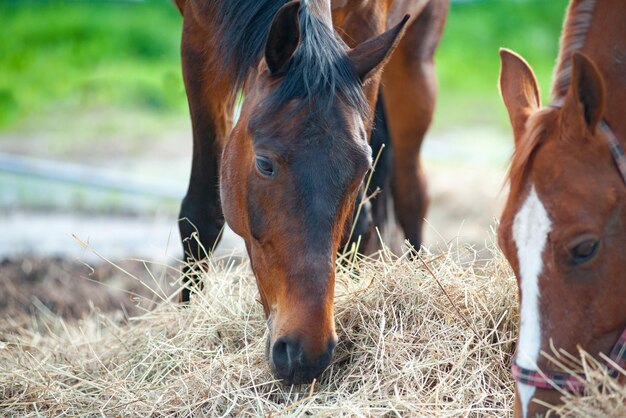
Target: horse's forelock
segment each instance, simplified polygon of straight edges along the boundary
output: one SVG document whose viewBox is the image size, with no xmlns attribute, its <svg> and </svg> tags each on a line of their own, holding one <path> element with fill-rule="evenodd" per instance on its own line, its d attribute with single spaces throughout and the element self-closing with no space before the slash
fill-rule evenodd
<svg viewBox="0 0 626 418">
<path fill-rule="evenodd" d="M 324 113 L 330 111 L 338 98 L 353 109 L 357 110 L 362 117 L 367 118 L 369 114 L 369 106 L 364 94 L 360 80 L 346 52 L 346 46 L 333 29 L 327 25 L 311 11 L 309 7 L 303 6 L 300 12 L 300 19 L 302 39 L 299 47 L 292 59 L 289 69 L 274 92 L 268 98 L 265 103 L 271 110 L 276 110 L 286 103 L 295 100 L 300 100 L 304 105 L 309 106 L 316 113 Z"/>
<path fill-rule="evenodd" d="M 520 190 L 528 174 L 528 168 L 536 151 L 545 141 L 551 132 L 554 132 L 558 127 L 558 110 L 548 107 L 538 111 L 529 117 L 523 137 L 516 143 L 515 150 L 513 154 L 507 178 L 509 182 L 511 190 Z"/>
<path fill-rule="evenodd" d="M 274 110 L 293 100 L 297 100 L 319 112 L 325 112 L 330 110 L 338 97 L 346 104 L 355 109 L 364 117 L 369 116 L 369 106 L 362 89 L 361 83 L 346 53 L 346 46 L 333 29 L 326 24 L 312 11 L 308 1 L 303 1 L 300 10 L 301 44 L 293 57 L 288 70 L 273 93 L 268 97 L 264 104 Z M 234 74 L 239 89 L 243 86 L 252 70 L 262 58 L 265 43 L 274 15 L 289 0 L 229 0 L 216 3 L 216 23 L 218 30 L 213 40 L 217 47 L 219 56 L 223 57 L 222 72 Z"/>
</svg>

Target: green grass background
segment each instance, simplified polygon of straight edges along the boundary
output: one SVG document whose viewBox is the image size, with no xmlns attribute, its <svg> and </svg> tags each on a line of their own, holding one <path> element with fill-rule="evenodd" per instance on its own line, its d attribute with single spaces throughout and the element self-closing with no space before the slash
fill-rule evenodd
<svg viewBox="0 0 626 418">
<path fill-rule="evenodd" d="M 134 1 L 0 1 L 0 130 L 7 131 L 36 122 L 40 116 L 52 113 L 61 119 L 67 118 L 69 127 L 76 116 L 94 109 L 110 108 L 125 112 L 141 112 L 154 116 L 155 122 L 167 114 L 185 116 L 187 111 L 180 67 L 179 50 L 181 18 L 173 4 L 168 0 Z M 476 0 L 469 2 L 454 2 L 437 56 L 440 96 L 436 119 L 436 128 L 470 124 L 489 124 L 506 125 L 506 115 L 498 94 L 497 83 L 499 68 L 498 47 L 508 47 L 522 54 L 535 69 L 544 92 L 548 92 L 552 69 L 558 49 L 558 39 L 567 0 Z"/>
<path fill-rule="evenodd" d="M 4 1 L 0 7 L 0 38 L 3 44 L 0 50 L 0 127 L 8 129 L 25 118 L 43 112 L 65 113 L 71 119 L 77 112 L 104 107 L 144 110 L 156 114 L 167 112 L 185 114 L 186 105 L 180 67 L 179 52 L 181 17 L 173 4 L 165 1 L 128 2 L 79 1 Z"/>
</svg>

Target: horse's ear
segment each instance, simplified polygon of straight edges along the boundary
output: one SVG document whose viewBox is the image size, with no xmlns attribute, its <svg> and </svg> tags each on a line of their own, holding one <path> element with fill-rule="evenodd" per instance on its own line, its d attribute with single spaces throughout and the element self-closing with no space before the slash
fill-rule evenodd
<svg viewBox="0 0 626 418">
<path fill-rule="evenodd" d="M 299 18 L 300 0 L 295 0 L 287 3 L 280 8 L 273 19 L 266 42 L 265 51 L 265 59 L 269 70 L 272 75 L 278 75 L 286 72 L 289 64 L 300 43 L 300 27 Z"/>
<path fill-rule="evenodd" d="M 603 115 L 605 103 L 605 89 L 603 79 L 594 63 L 585 55 L 579 52 L 575 52 L 572 57 L 572 73 L 570 85 L 563 105 L 564 117 L 569 118 L 568 114 L 580 120 L 581 112 L 587 127 L 593 132 L 594 131 Z"/>
<path fill-rule="evenodd" d="M 500 91 L 505 105 L 508 111 L 510 120 L 513 128 L 516 141 L 521 137 L 527 120 L 530 115 L 541 106 L 538 84 L 532 69 L 524 59 L 513 51 L 501 47 L 500 52 L 501 61 L 500 84 Z"/>
<path fill-rule="evenodd" d="M 388 60 L 404 33 L 406 24 L 409 19 L 409 15 L 405 15 L 401 22 L 387 31 L 358 45 L 354 48 L 348 51 L 348 55 L 352 62 L 360 79 L 364 84 L 375 74 L 381 69 Z"/>
</svg>

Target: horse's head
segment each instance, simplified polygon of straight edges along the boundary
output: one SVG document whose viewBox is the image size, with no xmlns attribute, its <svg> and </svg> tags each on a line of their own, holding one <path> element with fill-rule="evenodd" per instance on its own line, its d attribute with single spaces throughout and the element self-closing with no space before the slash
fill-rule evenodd
<svg viewBox="0 0 626 418">
<path fill-rule="evenodd" d="M 540 108 L 539 90 L 532 70 L 524 60 L 511 52 L 502 50 L 501 92 L 510 116 L 515 138 L 515 148 L 510 175 L 510 193 L 502 216 L 498 234 L 499 242 L 517 277 L 520 291 L 520 330 L 515 363 L 520 369 L 549 371 L 557 368 L 541 352 L 552 353 L 552 347 L 577 355 L 579 347 L 596 356 L 600 353 L 609 354 L 626 325 L 626 187 L 612 159 L 604 132 L 600 127 L 604 116 L 605 90 L 601 75 L 590 59 L 579 53 L 573 54 L 569 89 L 567 93 L 550 107 Z M 533 416 L 546 410 L 534 400 L 557 404 L 561 394 L 557 390 L 541 389 L 518 381 L 516 387 L 516 416 Z"/>
<path fill-rule="evenodd" d="M 348 52 L 334 35 L 332 29 L 317 19 L 306 7 L 295 1 L 284 5 L 275 16 L 267 38 L 264 56 L 248 86 L 240 117 L 230 136 L 222 157 L 221 178 L 221 197 L 225 218 L 232 229 L 245 240 L 269 327 L 268 359 L 274 375 L 288 383 L 308 382 L 321 373 L 330 362 L 336 341 L 333 313 L 335 266 L 336 254 L 354 206 L 356 194 L 372 162 L 366 131 L 370 111 L 363 96 L 362 86 L 384 63 L 400 36 L 404 23 Z"/>
</svg>

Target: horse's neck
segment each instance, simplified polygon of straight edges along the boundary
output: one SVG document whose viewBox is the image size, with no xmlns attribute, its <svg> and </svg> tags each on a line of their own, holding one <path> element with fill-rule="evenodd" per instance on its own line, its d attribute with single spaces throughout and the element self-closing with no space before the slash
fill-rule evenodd
<svg viewBox="0 0 626 418">
<path fill-rule="evenodd" d="M 573 10 L 588 3 L 593 6 L 591 17 L 580 46 L 572 50 L 571 45 L 561 45 L 562 51 L 559 61 L 559 71 L 568 65 L 573 50 L 579 50 L 591 58 L 601 72 L 605 83 L 606 97 L 606 103 L 605 118 L 609 123 L 622 143 L 626 143 L 626 93 L 626 0 L 574 0 L 569 10 Z M 576 23 L 580 24 L 580 15 L 569 15 L 565 25 L 566 29 Z M 565 91 L 556 84 L 554 89 L 558 96 L 565 95 Z M 558 76 L 554 82 L 558 84 Z M 567 51 L 566 57 L 562 52 Z"/>
<path fill-rule="evenodd" d="M 626 0 L 601 0 L 596 3 L 592 24 L 589 31 L 588 36 L 582 51 L 594 61 L 604 78 L 606 90 L 606 106 L 605 117 L 614 129 L 622 143 L 626 142 L 626 91 Z"/>
</svg>

